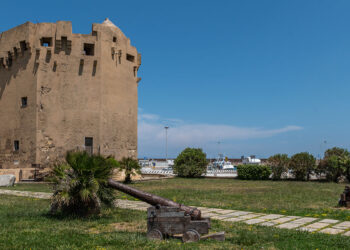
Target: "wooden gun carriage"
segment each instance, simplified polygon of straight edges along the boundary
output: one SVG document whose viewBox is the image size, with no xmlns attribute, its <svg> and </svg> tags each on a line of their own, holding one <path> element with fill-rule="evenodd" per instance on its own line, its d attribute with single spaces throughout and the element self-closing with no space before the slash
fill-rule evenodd
<svg viewBox="0 0 350 250">
<path fill-rule="evenodd" d="M 222 241 L 225 237 L 224 232 L 202 236 L 200 235 L 209 234 L 210 224 L 210 218 L 202 218 L 200 209 L 189 207 L 161 197 L 151 194 L 145 192 L 109 179 L 108 184 L 112 187 L 154 206 L 149 207 L 147 211 L 147 230 L 148 228 L 147 237 L 150 239 L 157 239 L 161 240 L 168 237 L 181 236 L 184 243 L 185 242 L 191 242 L 198 241 L 201 239 L 211 238 Z"/>
</svg>

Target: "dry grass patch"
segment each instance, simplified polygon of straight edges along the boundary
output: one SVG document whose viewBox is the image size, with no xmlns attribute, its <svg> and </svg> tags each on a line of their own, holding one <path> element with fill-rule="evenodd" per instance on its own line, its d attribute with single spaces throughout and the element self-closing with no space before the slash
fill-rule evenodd
<svg viewBox="0 0 350 250">
<path fill-rule="evenodd" d="M 99 234 L 108 233 L 119 232 L 140 233 L 145 233 L 147 230 L 147 226 L 146 221 L 134 221 L 132 222 L 123 222 L 113 223 L 105 225 L 100 225 L 95 227 L 89 228 L 86 232 L 89 234 Z"/>
</svg>

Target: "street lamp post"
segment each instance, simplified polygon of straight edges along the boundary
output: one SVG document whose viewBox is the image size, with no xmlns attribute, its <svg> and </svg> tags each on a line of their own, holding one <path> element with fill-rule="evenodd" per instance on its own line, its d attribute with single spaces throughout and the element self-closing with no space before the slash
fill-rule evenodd
<svg viewBox="0 0 350 250">
<path fill-rule="evenodd" d="M 165 126 L 164 129 L 165 127 L 166 139 L 166 160 L 167 162 L 168 154 L 168 145 L 167 136 L 167 132 L 169 128 L 169 126 Z"/>
</svg>

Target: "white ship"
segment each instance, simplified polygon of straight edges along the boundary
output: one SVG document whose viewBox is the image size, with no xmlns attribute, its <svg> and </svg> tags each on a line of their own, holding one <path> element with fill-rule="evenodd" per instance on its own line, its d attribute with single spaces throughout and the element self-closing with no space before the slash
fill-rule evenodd
<svg viewBox="0 0 350 250">
<path fill-rule="evenodd" d="M 219 154 L 218 159 L 217 157 L 216 161 L 215 161 L 210 164 L 210 167 L 214 169 L 227 170 L 235 170 L 235 166 L 229 161 L 228 161 L 226 156 L 224 159 L 223 154 Z"/>
</svg>

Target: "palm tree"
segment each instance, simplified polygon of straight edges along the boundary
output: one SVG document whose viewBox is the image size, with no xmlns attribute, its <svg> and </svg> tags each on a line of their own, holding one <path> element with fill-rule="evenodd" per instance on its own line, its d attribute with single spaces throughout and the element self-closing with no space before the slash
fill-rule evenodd
<svg viewBox="0 0 350 250">
<path fill-rule="evenodd" d="M 113 169 L 118 168 L 118 163 L 113 157 L 105 157 L 98 155 L 94 155 L 90 156 L 87 152 L 68 152 L 66 155 L 66 162 L 55 166 L 53 170 L 51 179 L 54 183 L 54 192 L 51 204 L 51 212 L 56 213 L 60 211 L 66 214 L 72 214 L 84 216 L 100 213 L 101 207 L 101 203 L 108 205 L 112 205 L 114 200 L 114 190 L 108 186 L 108 180 L 112 175 Z"/>
<path fill-rule="evenodd" d="M 140 174 L 140 171 L 141 167 L 138 163 L 138 161 L 130 157 L 124 157 L 120 162 L 119 168 L 125 171 L 125 178 L 124 183 L 130 183 L 131 181 L 131 176 L 133 175 Z"/>
</svg>

